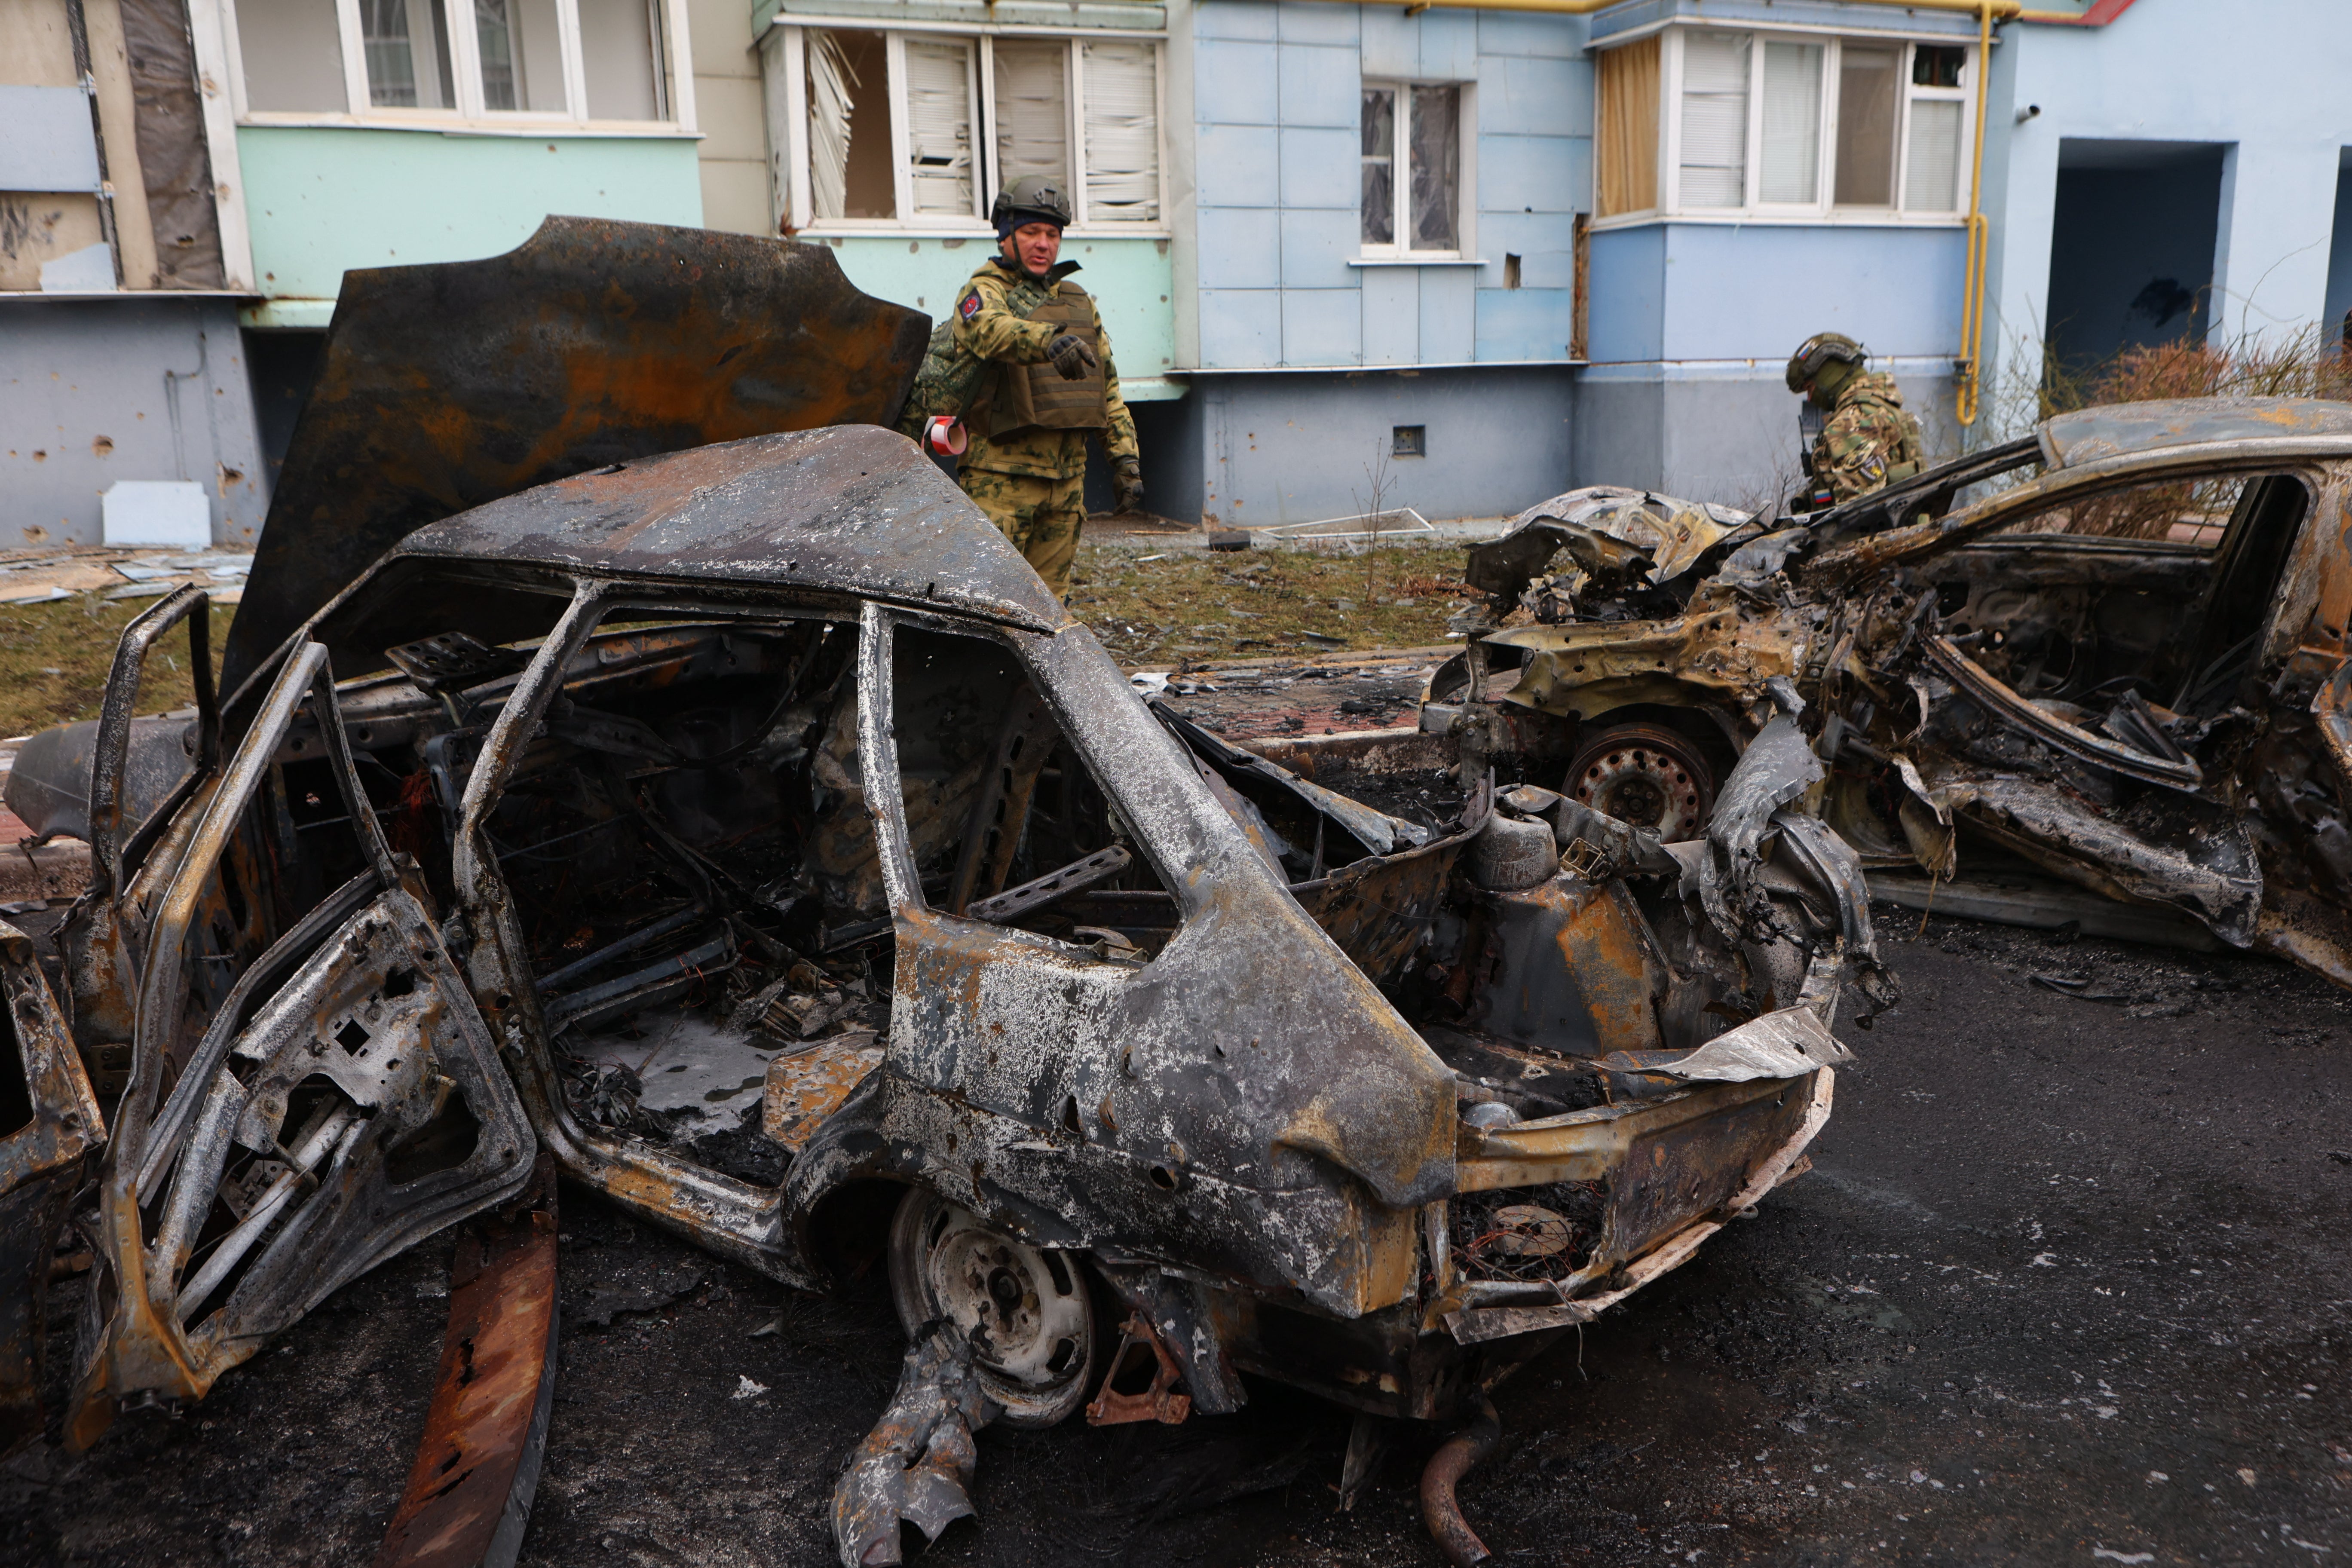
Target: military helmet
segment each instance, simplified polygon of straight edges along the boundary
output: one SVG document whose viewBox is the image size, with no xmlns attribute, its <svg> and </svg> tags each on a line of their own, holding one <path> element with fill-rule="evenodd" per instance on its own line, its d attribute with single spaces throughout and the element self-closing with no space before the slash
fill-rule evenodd
<svg viewBox="0 0 2352 1568">
<path fill-rule="evenodd" d="M 1832 362 L 1840 362 L 1859 366 L 1866 362 L 1866 352 L 1861 344 L 1844 334 L 1826 331 L 1814 334 L 1801 344 L 1789 361 L 1786 371 L 1786 384 L 1791 393 L 1802 393 L 1810 383 Z"/>
<path fill-rule="evenodd" d="M 1072 205 L 1062 183 L 1050 176 L 1022 176 L 998 194 L 992 206 L 991 220 L 1001 237 L 1027 223 L 1046 222 L 1066 229 L 1072 221 Z"/>
</svg>

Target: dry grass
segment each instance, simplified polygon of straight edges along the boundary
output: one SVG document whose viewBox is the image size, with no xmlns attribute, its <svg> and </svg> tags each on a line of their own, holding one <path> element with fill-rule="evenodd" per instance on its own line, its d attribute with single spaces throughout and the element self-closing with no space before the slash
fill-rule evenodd
<svg viewBox="0 0 2352 1568">
<path fill-rule="evenodd" d="M 123 626 L 155 602 L 152 598 L 108 602 L 88 594 L 73 599 L 33 605 L 0 605 L 0 736 L 23 735 L 60 723 L 97 717 L 102 701 L 107 677 Z M 193 683 L 187 663 L 187 642 L 184 628 L 166 635 L 152 652 L 142 681 L 139 710 L 151 714 L 187 706 L 193 701 Z M 210 650 L 216 671 L 234 607 L 215 606 L 211 613 Z"/>
<path fill-rule="evenodd" d="M 1465 563 L 1461 547 L 1386 548 L 1353 555 L 1253 550 L 1236 552 L 1173 552 L 1152 561 L 1129 549 L 1082 546 L 1073 576 L 1068 604 L 1123 664 L 1175 663 L 1259 655 L 1436 645 L 1444 639 L 1447 619 L 1471 597 L 1460 576 Z"/>
<path fill-rule="evenodd" d="M 2315 327 L 2287 337 L 2246 337 L 2230 344 L 2188 339 L 2126 350 L 2092 367 L 2069 365 L 2045 344 L 2038 355 L 2026 344 L 2007 362 L 2022 369 L 2007 378 L 1995 401 L 2007 411 L 2008 434 L 2022 435 L 2042 420 L 2085 408 L 2159 400 L 2253 396 L 2352 398 L 2352 358 Z M 2179 538 L 2227 519 L 2242 480 L 2232 479 L 2140 486 L 2087 500 L 2074 508 L 2063 530 L 2074 533 L 2141 539 Z M 2032 532 L 2051 530 L 2046 518 L 2021 525 Z"/>
</svg>

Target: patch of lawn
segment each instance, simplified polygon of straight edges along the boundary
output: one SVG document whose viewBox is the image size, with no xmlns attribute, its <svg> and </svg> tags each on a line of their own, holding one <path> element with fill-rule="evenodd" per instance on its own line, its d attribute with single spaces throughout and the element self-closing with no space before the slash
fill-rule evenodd
<svg viewBox="0 0 2352 1568">
<path fill-rule="evenodd" d="M 98 717 L 106 681 L 123 626 L 156 602 L 151 598 L 109 602 L 87 594 L 73 599 L 27 605 L 0 605 L 0 736 L 26 735 L 58 724 Z M 138 704 L 141 713 L 159 713 L 188 706 L 194 700 L 185 625 L 166 633 L 151 651 Z M 215 606 L 211 612 L 209 646 L 215 674 L 235 606 Z"/>
<path fill-rule="evenodd" d="M 1386 548 L 1356 555 L 1255 549 L 1237 552 L 1171 552 L 1157 560 L 1145 560 L 1150 551 L 1083 545 L 1074 569 L 1068 604 L 1121 663 L 1129 665 L 1438 645 L 1446 640 L 1447 620 L 1471 600 L 1461 578 L 1466 557 L 1462 547 Z"/>
</svg>

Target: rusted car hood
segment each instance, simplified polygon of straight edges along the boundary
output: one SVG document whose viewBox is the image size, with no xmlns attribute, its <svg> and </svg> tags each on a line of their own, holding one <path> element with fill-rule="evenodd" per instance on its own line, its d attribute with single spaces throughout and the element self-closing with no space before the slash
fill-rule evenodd
<svg viewBox="0 0 2352 1568">
<path fill-rule="evenodd" d="M 552 216 L 517 250 L 477 261 L 354 270 L 345 275 L 317 383 L 297 425 L 225 654 L 224 691 L 234 691 L 294 628 L 415 528 L 538 484 L 665 451 L 831 424 L 894 424 L 927 342 L 927 317 L 858 292 L 827 248 L 707 230 Z"/>
</svg>

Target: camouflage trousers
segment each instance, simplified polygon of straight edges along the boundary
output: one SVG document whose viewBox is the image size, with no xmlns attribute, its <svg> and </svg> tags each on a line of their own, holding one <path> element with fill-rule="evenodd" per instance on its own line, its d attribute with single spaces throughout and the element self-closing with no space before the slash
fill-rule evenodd
<svg viewBox="0 0 2352 1568">
<path fill-rule="evenodd" d="M 1082 476 L 1057 479 L 960 467 L 958 478 L 961 488 L 1023 555 L 1057 597 L 1066 596 L 1085 514 Z"/>
</svg>

